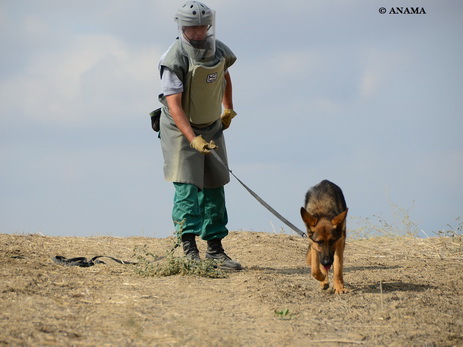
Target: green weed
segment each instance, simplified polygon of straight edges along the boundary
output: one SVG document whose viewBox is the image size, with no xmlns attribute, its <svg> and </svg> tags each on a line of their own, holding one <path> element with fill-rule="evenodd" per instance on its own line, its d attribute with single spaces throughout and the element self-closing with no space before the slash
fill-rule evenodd
<svg viewBox="0 0 463 347">
<path fill-rule="evenodd" d="M 275 315 L 280 319 L 284 320 L 288 320 L 292 319 L 292 315 L 289 310 L 290 309 L 286 309 L 282 310 L 275 310 Z"/>
</svg>

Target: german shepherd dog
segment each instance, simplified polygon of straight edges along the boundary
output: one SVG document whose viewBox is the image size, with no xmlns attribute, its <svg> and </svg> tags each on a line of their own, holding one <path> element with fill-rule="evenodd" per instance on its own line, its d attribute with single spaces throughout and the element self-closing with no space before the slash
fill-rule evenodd
<svg viewBox="0 0 463 347">
<path fill-rule="evenodd" d="M 301 217 L 306 225 L 310 244 L 306 258 L 307 263 L 311 269 L 311 274 L 316 280 L 320 281 L 321 287 L 325 290 L 329 288 L 329 284 L 328 273 L 332 265 L 334 266 L 334 275 L 333 279 L 334 289 L 337 294 L 348 292 L 344 287 L 343 274 L 343 255 L 345 246 L 346 234 L 346 218 L 348 210 L 342 190 L 335 184 L 327 180 L 324 180 L 313 187 L 307 192 L 305 200 L 305 208 L 301 207 Z"/>
</svg>

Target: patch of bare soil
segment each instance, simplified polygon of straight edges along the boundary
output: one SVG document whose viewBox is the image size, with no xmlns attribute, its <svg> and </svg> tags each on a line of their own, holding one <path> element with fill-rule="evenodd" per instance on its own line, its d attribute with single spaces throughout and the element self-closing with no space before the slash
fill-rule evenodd
<svg viewBox="0 0 463 347">
<path fill-rule="evenodd" d="M 227 278 L 210 278 L 190 276 L 143 277 L 135 273 L 135 265 L 123 265 L 104 258 L 105 263 L 86 268 L 57 265 L 51 260 L 56 254 L 67 257 L 107 255 L 126 260 L 134 260 L 134 247 L 146 246 L 153 254 L 164 255 L 174 244 L 173 238 L 57 237 L 0 234 L 0 346 L 288 346 L 322 345 L 327 346 L 463 346 L 463 242 L 461 237 L 420 239 L 408 238 L 383 238 L 348 241 L 346 246 L 344 278 L 350 293 L 338 295 L 320 289 L 318 282 L 311 278 L 309 268 L 304 264 L 308 241 L 297 236 L 248 232 L 232 232 L 224 241 L 226 252 L 245 266 L 244 271 L 229 273 Z M 200 249 L 204 255 L 204 243 L 200 241 Z"/>
</svg>

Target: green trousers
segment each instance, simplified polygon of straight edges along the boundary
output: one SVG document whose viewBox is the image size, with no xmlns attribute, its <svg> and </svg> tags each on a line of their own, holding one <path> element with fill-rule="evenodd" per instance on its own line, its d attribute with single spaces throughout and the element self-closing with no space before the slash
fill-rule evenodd
<svg viewBox="0 0 463 347">
<path fill-rule="evenodd" d="M 191 233 L 201 237 L 204 240 L 221 239 L 228 235 L 228 230 L 226 226 L 228 222 L 228 217 L 225 202 L 225 198 L 224 187 L 214 188 L 205 188 L 201 190 L 193 184 L 174 183 L 175 190 L 174 201 L 174 205 L 172 213 L 172 218 L 177 232 L 187 233 Z"/>
</svg>

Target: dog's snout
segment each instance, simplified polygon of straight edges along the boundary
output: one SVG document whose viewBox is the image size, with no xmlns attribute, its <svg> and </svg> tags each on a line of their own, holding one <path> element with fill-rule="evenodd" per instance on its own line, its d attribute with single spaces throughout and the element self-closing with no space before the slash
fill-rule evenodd
<svg viewBox="0 0 463 347">
<path fill-rule="evenodd" d="M 321 264 L 324 266 L 331 266 L 333 263 L 332 259 L 329 257 L 323 257 L 321 260 Z"/>
</svg>

